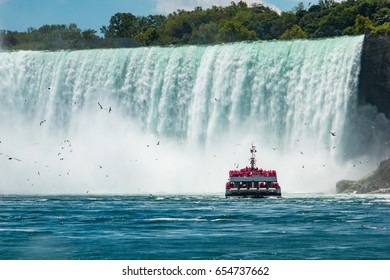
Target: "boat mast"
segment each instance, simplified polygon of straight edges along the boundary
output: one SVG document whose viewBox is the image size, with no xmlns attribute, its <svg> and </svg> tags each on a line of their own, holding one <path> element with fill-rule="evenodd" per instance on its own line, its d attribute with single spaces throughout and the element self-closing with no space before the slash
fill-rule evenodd
<svg viewBox="0 0 390 280">
<path fill-rule="evenodd" d="M 253 144 L 250 150 L 251 154 L 250 162 L 251 166 L 251 170 L 254 170 L 256 166 L 256 161 L 255 154 L 257 151 L 256 152 L 256 148 Z"/>
</svg>

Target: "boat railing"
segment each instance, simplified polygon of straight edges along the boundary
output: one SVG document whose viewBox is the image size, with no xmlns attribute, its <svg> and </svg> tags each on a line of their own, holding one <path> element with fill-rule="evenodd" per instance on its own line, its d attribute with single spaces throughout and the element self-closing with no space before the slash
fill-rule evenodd
<svg viewBox="0 0 390 280">
<path fill-rule="evenodd" d="M 250 169 L 242 169 L 240 170 L 230 170 L 229 172 L 229 176 L 232 177 L 251 177 L 255 176 L 272 177 L 276 176 L 276 172 L 275 170 L 271 170 L 255 169 L 254 170 Z"/>
</svg>

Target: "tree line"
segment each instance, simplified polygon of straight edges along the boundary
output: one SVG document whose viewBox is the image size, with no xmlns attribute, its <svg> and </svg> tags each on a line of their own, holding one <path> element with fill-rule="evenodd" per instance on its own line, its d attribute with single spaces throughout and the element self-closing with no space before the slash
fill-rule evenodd
<svg viewBox="0 0 390 280">
<path fill-rule="evenodd" d="M 279 13 L 273 9 L 257 3 L 249 5 L 243 1 L 233 2 L 228 7 L 213 6 L 207 9 L 196 7 L 193 11 L 179 10 L 167 15 L 136 16 L 131 13 L 117 13 L 111 17 L 108 25 L 100 27 L 101 37 L 96 30 L 88 29 L 83 31 L 74 23 L 67 25 L 45 25 L 37 29 L 31 27 L 25 32 L 1 30 L 2 46 L 7 49 L 21 49 L 44 50 L 100 48 L 117 47 L 158 46 L 193 44 L 217 44 L 241 41 L 268 40 L 280 39 L 285 40 L 305 38 L 320 38 L 347 35 L 355 35 L 367 33 L 390 35 L 390 5 L 389 0 L 345 0 L 339 3 L 332 0 L 321 0 L 316 4 L 310 4 L 306 6 L 301 2 L 290 11 Z"/>
</svg>

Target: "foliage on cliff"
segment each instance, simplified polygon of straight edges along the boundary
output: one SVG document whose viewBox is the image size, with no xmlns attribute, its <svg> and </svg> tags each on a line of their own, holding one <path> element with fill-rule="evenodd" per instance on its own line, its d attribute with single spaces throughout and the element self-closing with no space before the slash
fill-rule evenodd
<svg viewBox="0 0 390 280">
<path fill-rule="evenodd" d="M 368 31 L 374 34 L 390 34 L 390 9 L 389 0 L 346 0 L 338 3 L 333 0 L 321 0 L 316 4 L 305 7 L 303 3 L 299 4 L 290 11 L 279 13 L 272 9 L 261 4 L 255 4 L 249 5 L 241 1 L 237 3 L 232 2 L 230 6 L 224 7 L 213 6 L 207 10 L 197 6 L 193 11 L 178 10 L 166 16 L 162 15 L 136 16 L 130 13 L 117 13 L 111 17 L 108 26 L 103 26 L 100 30 L 105 38 L 100 38 L 95 30 L 90 30 L 81 31 L 76 24 L 64 25 L 45 25 L 37 29 L 29 28 L 27 32 L 3 31 L 3 47 L 11 49 L 75 49 L 105 47 L 117 47 L 115 39 L 127 39 L 126 43 L 118 46 L 139 46 L 182 44 L 214 44 L 247 40 L 291 39 L 304 38 L 316 38 L 362 34 Z"/>
</svg>

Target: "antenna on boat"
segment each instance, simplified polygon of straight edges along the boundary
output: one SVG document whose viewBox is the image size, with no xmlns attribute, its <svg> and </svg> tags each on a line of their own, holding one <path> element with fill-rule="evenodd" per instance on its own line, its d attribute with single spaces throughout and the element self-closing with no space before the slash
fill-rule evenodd
<svg viewBox="0 0 390 280">
<path fill-rule="evenodd" d="M 257 147 L 252 144 L 252 146 L 250 150 L 251 154 L 250 162 L 251 166 L 251 169 L 254 170 L 256 166 L 256 162 L 255 153 L 257 152 L 256 148 Z"/>
</svg>

